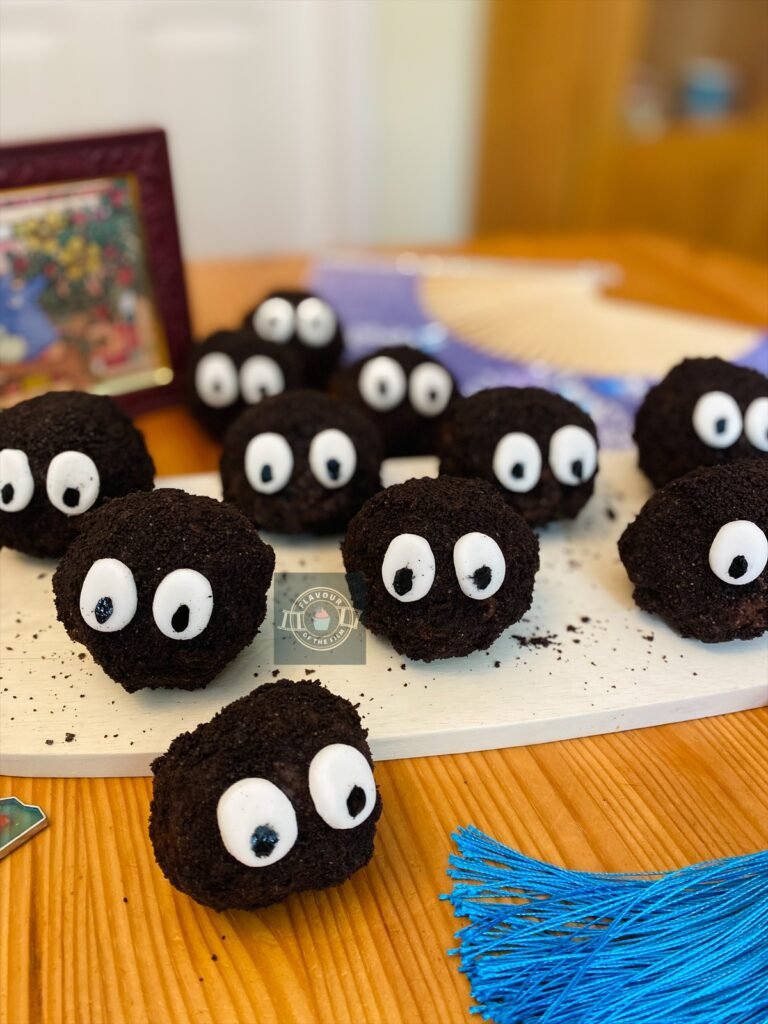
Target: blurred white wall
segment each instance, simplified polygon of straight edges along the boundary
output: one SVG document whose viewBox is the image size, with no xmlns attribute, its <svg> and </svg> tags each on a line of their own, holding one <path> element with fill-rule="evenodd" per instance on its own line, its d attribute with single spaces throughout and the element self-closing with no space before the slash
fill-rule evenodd
<svg viewBox="0 0 768 1024">
<path fill-rule="evenodd" d="M 469 232 L 476 121 L 485 11 L 483 0 L 31 0 L 0 0 L 0 141 L 7 141 L 153 125 L 163 126 L 169 133 L 176 197 L 185 251 L 192 258 L 311 248 L 340 244 L 441 242 L 460 238 Z"/>
<path fill-rule="evenodd" d="M 415 241 L 451 241 L 464 237 L 470 232 L 484 52 L 485 0 L 374 0 L 375 44 L 373 168 L 374 196 L 373 226 L 377 240 L 399 243 L 405 239 Z"/>
</svg>

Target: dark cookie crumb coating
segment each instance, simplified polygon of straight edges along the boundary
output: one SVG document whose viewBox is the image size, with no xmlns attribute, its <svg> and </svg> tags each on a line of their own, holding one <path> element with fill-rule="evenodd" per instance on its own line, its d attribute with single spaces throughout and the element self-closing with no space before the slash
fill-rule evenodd
<svg viewBox="0 0 768 1024">
<path fill-rule="evenodd" d="M 444 477 L 415 479 L 386 489 L 366 503 L 350 523 L 341 548 L 352 598 L 367 629 L 388 639 L 396 651 L 413 659 L 431 661 L 439 658 L 460 657 L 489 647 L 508 626 L 520 619 L 531 605 L 535 574 L 539 568 L 538 539 L 522 518 L 484 481 Z M 436 559 L 435 581 L 425 597 L 412 603 L 401 603 L 386 590 L 382 578 L 382 562 L 392 539 L 406 532 L 427 538 Z M 473 532 L 485 533 L 498 543 L 506 561 L 506 576 L 499 592 L 483 601 L 465 597 L 459 586 L 453 562 L 454 545 L 461 536 Z"/>
<path fill-rule="evenodd" d="M 107 499 L 138 491 L 147 491 L 153 488 L 154 466 L 142 436 L 130 419 L 110 397 L 74 392 L 51 392 L 24 401 L 0 413 L 0 449 L 20 449 L 27 455 L 34 482 L 34 491 L 30 504 L 20 512 L 0 512 L 0 544 L 33 556 L 54 557 L 61 555 L 76 536 L 81 522 L 81 516 L 67 516 L 52 505 L 46 491 L 46 474 L 52 458 L 63 451 L 78 451 L 90 457 L 96 465 L 100 479 L 100 488 L 95 507 Z"/>
<path fill-rule="evenodd" d="M 394 409 L 382 411 L 371 408 L 362 398 L 359 388 L 360 372 L 367 362 L 379 356 L 387 356 L 399 363 L 408 378 L 416 367 L 424 363 L 438 363 L 436 359 L 409 346 L 402 345 L 382 348 L 336 372 L 329 383 L 329 392 L 339 399 L 358 408 L 373 420 L 380 432 L 385 444 L 385 453 L 387 457 L 433 454 L 436 450 L 438 435 L 442 423 L 448 411 L 459 396 L 457 384 L 453 378 L 453 393 L 445 411 L 436 417 L 425 417 L 412 407 L 407 390 L 404 398 Z"/>
<path fill-rule="evenodd" d="M 381 441 L 374 425 L 362 413 L 316 391 L 298 390 L 265 400 L 242 415 L 226 435 L 220 466 L 225 500 L 233 503 L 258 527 L 283 533 L 309 532 L 319 534 L 342 532 L 351 517 L 371 495 L 380 489 Z M 273 494 L 261 494 L 251 487 L 244 470 L 245 451 L 251 438 L 262 432 L 276 432 L 284 436 L 292 449 L 294 462 L 291 478 L 283 489 Z M 308 456 L 311 441 L 320 431 L 333 428 L 348 434 L 356 450 L 357 464 L 353 477 L 345 486 L 333 489 L 325 488 L 311 472 Z"/>
<path fill-rule="evenodd" d="M 300 388 L 304 385 L 304 373 L 301 359 L 292 349 L 260 340 L 251 330 L 230 331 L 222 330 L 214 333 L 201 342 L 190 346 L 185 373 L 185 396 L 191 412 L 213 438 L 221 440 L 229 427 L 250 405 L 243 399 L 241 391 L 235 402 L 227 406 L 216 408 L 203 401 L 196 388 L 195 373 L 200 360 L 210 353 L 222 353 L 230 358 L 238 372 L 249 357 L 256 356 L 265 356 L 273 360 L 281 370 L 285 381 L 285 390 Z"/>
<path fill-rule="evenodd" d="M 223 709 L 210 721 L 174 739 L 167 753 L 153 762 L 154 787 L 149 830 L 157 862 L 170 883 L 199 902 L 217 910 L 261 908 L 285 898 L 289 893 L 338 885 L 370 861 L 373 851 L 376 824 L 381 812 L 380 796 L 370 816 L 354 829 L 334 830 L 317 814 L 308 789 L 308 767 L 315 754 L 329 744 L 340 743 L 355 747 L 372 764 L 365 731 L 352 704 L 322 687 L 318 680 L 295 682 L 283 679 L 264 685 Z M 218 800 L 228 787 L 242 778 L 265 778 L 277 785 L 292 802 L 298 820 L 298 839 L 286 857 L 265 868 L 246 867 L 228 853 L 218 831 L 216 812 Z"/>
<path fill-rule="evenodd" d="M 731 585 L 718 578 L 709 567 L 709 549 L 720 527 L 735 520 L 750 520 L 768 534 L 768 462 L 741 460 L 730 465 L 695 470 L 667 485 L 652 496 L 619 540 L 619 554 L 634 585 L 634 598 L 639 607 L 661 617 L 681 635 L 712 643 L 737 639 L 746 640 L 759 636 L 768 629 L 768 568 L 752 582 L 741 586 Z"/>
<path fill-rule="evenodd" d="M 657 488 L 695 468 L 729 463 L 739 459 L 768 459 L 768 453 L 755 449 L 743 432 L 734 444 L 723 449 L 706 445 L 697 435 L 693 427 L 692 416 L 697 400 L 709 391 L 723 391 L 734 398 L 743 415 L 750 403 L 756 398 L 768 395 L 768 377 L 753 369 L 736 366 L 718 358 L 686 359 L 671 369 L 663 379 L 648 391 L 636 414 L 634 438 L 638 448 L 639 466 Z"/>
<path fill-rule="evenodd" d="M 440 474 L 481 478 L 490 482 L 501 496 L 532 525 L 542 525 L 550 521 L 575 518 L 594 492 L 594 476 L 575 486 L 565 486 L 556 479 L 548 462 L 549 444 L 555 430 L 569 424 L 582 427 L 597 441 L 597 430 L 591 417 L 576 405 L 560 395 L 541 388 L 500 387 L 481 391 L 457 402 L 447 416 L 439 437 Z M 504 435 L 513 432 L 526 433 L 536 441 L 542 456 L 541 476 L 537 484 L 527 492 L 511 491 L 501 485 L 494 474 L 493 461 L 496 445 Z"/>
<path fill-rule="evenodd" d="M 336 320 L 336 331 L 328 343 L 319 347 L 312 347 L 301 341 L 297 333 L 279 346 L 290 349 L 299 359 L 302 367 L 304 387 L 323 390 L 327 387 L 329 377 L 339 364 L 344 348 L 344 331 L 338 312 L 333 309 Z M 314 293 L 299 289 L 278 289 L 264 296 L 260 302 L 246 313 L 243 319 L 243 329 L 258 334 L 254 325 L 254 316 L 260 305 L 272 298 L 281 298 L 288 302 L 295 308 L 304 300 L 310 298 L 323 298 Z M 265 343 L 275 345 L 274 341 Z"/>
<path fill-rule="evenodd" d="M 87 517 L 77 540 L 71 545 L 52 579 L 57 613 L 72 640 L 84 644 L 96 662 L 129 692 L 144 688 L 172 687 L 191 690 L 206 686 L 254 637 L 266 613 L 266 596 L 274 568 L 274 552 L 260 538 L 251 524 L 236 509 L 206 497 L 194 496 L 175 489 L 160 489 L 117 499 Z M 190 640 L 173 640 L 162 633 L 153 619 L 153 597 L 158 586 L 168 573 L 179 568 L 194 569 L 208 578 L 213 592 L 213 613 L 204 631 Z M 138 607 L 131 621 L 118 632 L 100 632 L 88 626 L 80 612 L 80 593 L 86 574 L 96 560 L 104 558 L 120 559 L 132 572 L 138 595 Z"/>
</svg>

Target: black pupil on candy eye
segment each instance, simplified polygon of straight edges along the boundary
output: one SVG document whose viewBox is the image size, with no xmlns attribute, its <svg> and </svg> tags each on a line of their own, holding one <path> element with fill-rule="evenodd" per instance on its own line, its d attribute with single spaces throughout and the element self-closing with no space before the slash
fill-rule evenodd
<svg viewBox="0 0 768 1024">
<path fill-rule="evenodd" d="M 486 565 L 484 565 L 475 570 L 475 571 L 472 575 L 472 580 L 475 586 L 479 590 L 484 590 L 490 585 L 492 578 L 492 571 L 490 567 Z"/>
<path fill-rule="evenodd" d="M 261 470 L 261 478 L 262 482 L 267 483 L 271 482 L 273 478 L 272 468 L 269 464 L 265 464 Z"/>
<path fill-rule="evenodd" d="M 511 473 L 512 477 L 516 479 L 523 479 L 525 472 L 525 467 L 523 463 L 517 461 L 512 468 Z"/>
<path fill-rule="evenodd" d="M 428 398 L 430 402 L 436 402 L 438 395 L 436 390 L 433 389 L 428 392 Z"/>
<path fill-rule="evenodd" d="M 723 434 L 725 431 L 727 426 L 727 422 L 726 418 L 722 417 L 716 421 L 715 426 L 715 430 L 718 435 Z"/>
<path fill-rule="evenodd" d="M 78 489 L 69 487 L 65 489 L 63 496 L 63 501 L 66 506 L 70 508 L 75 508 L 79 503 L 80 497 Z"/>
<path fill-rule="evenodd" d="M 381 395 L 386 395 L 388 388 L 386 380 L 380 380 L 378 383 L 378 390 Z"/>
<path fill-rule="evenodd" d="M 262 385 L 259 389 L 262 397 L 266 397 L 268 394 L 268 389 L 266 385 Z"/>
<path fill-rule="evenodd" d="M 742 555 L 734 557 L 728 569 L 728 575 L 733 579 L 740 579 L 748 570 L 748 563 L 746 558 Z"/>
<path fill-rule="evenodd" d="M 339 479 L 341 466 L 338 460 L 332 458 L 328 460 L 326 464 L 330 478 L 335 481 Z"/>
<path fill-rule="evenodd" d="M 572 470 L 573 474 L 577 479 L 581 480 L 583 476 L 583 463 L 581 459 L 576 459 L 572 464 Z"/>
<path fill-rule="evenodd" d="M 396 571 L 393 582 L 393 587 L 396 593 L 400 596 L 407 594 L 412 589 L 413 583 L 413 571 L 409 568 L 401 568 Z"/>
<path fill-rule="evenodd" d="M 346 803 L 349 814 L 353 818 L 359 815 L 364 808 L 366 803 L 366 798 L 364 790 L 359 785 L 354 785 L 348 796 Z"/>
<path fill-rule="evenodd" d="M 182 632 L 189 626 L 190 612 L 188 605 L 181 604 L 174 613 L 171 619 L 171 625 L 175 632 Z"/>
<path fill-rule="evenodd" d="M 219 392 L 221 389 L 221 383 L 219 380 L 215 380 L 213 383 L 212 387 L 214 392 Z"/>
<path fill-rule="evenodd" d="M 10 483 L 6 483 L 0 492 L 0 496 L 4 504 L 9 504 L 12 500 L 14 496 L 14 486 Z"/>
<path fill-rule="evenodd" d="M 100 598 L 96 604 L 94 611 L 95 618 L 99 624 L 103 624 L 110 618 L 114 610 L 113 600 L 109 596 L 105 596 Z"/>
<path fill-rule="evenodd" d="M 269 824 L 257 826 L 251 837 L 251 848 L 254 854 L 258 857 L 267 857 L 272 853 L 279 840 L 278 834 Z"/>
</svg>

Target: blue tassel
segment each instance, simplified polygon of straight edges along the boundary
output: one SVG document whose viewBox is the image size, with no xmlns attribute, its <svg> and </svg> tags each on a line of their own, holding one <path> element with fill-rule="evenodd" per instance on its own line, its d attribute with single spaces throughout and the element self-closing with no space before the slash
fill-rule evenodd
<svg viewBox="0 0 768 1024">
<path fill-rule="evenodd" d="M 450 857 L 449 876 L 456 881 L 450 894 L 441 897 L 452 902 L 456 916 L 471 921 L 457 933 L 461 946 L 448 952 L 459 955 L 477 1004 L 471 1011 L 500 1024 L 768 1024 L 768 852 L 705 863 L 658 875 L 605 874 L 570 871 L 525 857 L 471 827 L 454 833 L 459 853 Z"/>
</svg>

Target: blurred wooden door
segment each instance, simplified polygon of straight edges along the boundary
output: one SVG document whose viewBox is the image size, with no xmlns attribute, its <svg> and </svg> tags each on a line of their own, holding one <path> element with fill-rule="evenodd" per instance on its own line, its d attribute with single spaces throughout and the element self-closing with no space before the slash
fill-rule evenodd
<svg viewBox="0 0 768 1024">
<path fill-rule="evenodd" d="M 486 77 L 478 185 L 476 227 L 481 232 L 509 229 L 529 230 L 570 228 L 589 225 L 596 218 L 615 143 L 618 96 L 622 93 L 637 52 L 646 10 L 646 0 L 490 0 Z"/>
<path fill-rule="evenodd" d="M 768 114 L 760 111 L 706 130 L 677 123 L 657 140 L 629 138 L 621 119 L 623 99 L 634 68 L 643 59 L 649 25 L 665 14 L 664 4 L 676 0 L 489 0 L 487 58 L 475 210 L 476 232 L 640 228 L 717 244 L 768 260 Z M 754 18 L 759 28 L 768 0 L 753 0 L 735 16 Z M 712 7 L 723 0 L 699 0 Z"/>
</svg>

